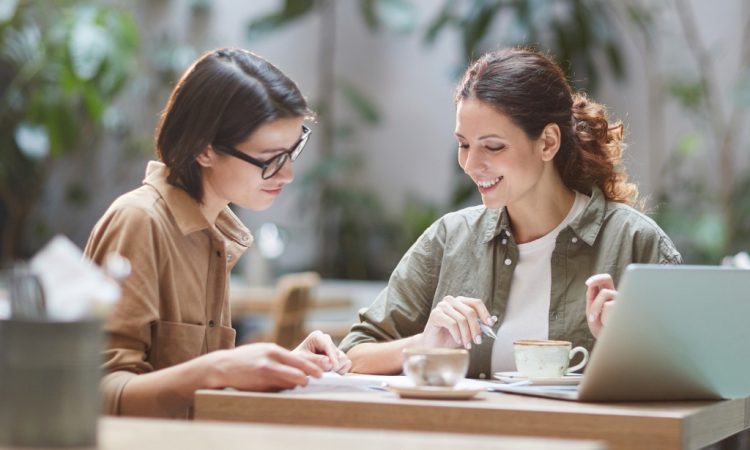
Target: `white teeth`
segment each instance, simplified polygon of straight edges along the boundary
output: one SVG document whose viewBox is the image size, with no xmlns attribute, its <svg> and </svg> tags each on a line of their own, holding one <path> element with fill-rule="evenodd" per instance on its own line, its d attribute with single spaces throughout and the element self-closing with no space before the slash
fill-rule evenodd
<svg viewBox="0 0 750 450">
<path fill-rule="evenodd" d="M 491 187 L 495 185 L 500 181 L 502 177 L 498 177 L 493 180 L 483 181 L 477 181 L 476 183 L 479 187 L 483 188 L 487 188 Z"/>
</svg>

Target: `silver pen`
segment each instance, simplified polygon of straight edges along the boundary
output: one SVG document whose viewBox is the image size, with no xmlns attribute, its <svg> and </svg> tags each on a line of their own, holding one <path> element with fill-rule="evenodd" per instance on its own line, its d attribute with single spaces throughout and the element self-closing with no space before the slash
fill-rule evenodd
<svg viewBox="0 0 750 450">
<path fill-rule="evenodd" d="M 495 333 L 491 327 L 483 322 L 478 318 L 477 319 L 477 320 L 480 326 L 480 328 L 483 334 L 494 339 L 498 339 Z"/>
</svg>

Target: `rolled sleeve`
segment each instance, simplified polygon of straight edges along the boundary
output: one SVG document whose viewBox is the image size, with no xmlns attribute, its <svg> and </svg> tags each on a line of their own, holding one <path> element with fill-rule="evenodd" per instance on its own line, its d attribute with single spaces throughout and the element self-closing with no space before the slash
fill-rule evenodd
<svg viewBox="0 0 750 450">
<path fill-rule="evenodd" d="M 125 386 L 130 380 L 138 375 L 127 371 L 116 371 L 104 375 L 101 380 L 100 387 L 103 399 L 103 410 L 104 414 L 113 415 L 120 415 L 120 399 Z"/>
<path fill-rule="evenodd" d="M 388 285 L 377 297 L 370 307 L 360 312 L 359 317 L 360 322 L 354 325 L 349 333 L 341 342 L 340 347 L 345 353 L 360 343 L 389 341 L 411 336 L 421 332 L 429 317 L 438 280 L 438 269 L 442 255 L 442 240 L 439 235 L 440 226 L 436 223 L 426 230 L 420 238 L 406 253 L 390 277 Z"/>
</svg>

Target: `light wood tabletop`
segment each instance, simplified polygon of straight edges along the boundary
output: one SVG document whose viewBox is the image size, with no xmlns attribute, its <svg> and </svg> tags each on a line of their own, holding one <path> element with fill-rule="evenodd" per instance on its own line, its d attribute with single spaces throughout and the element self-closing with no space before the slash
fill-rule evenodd
<svg viewBox="0 0 750 450">
<path fill-rule="evenodd" d="M 244 449 L 263 450 L 335 450 L 339 449 L 378 450 L 396 449 L 403 450 L 427 449 L 434 450 L 454 450 L 458 448 L 477 450 L 598 450 L 606 448 L 602 442 L 574 440 L 507 437 L 496 437 L 418 432 L 388 432 L 368 430 L 347 430 L 339 428 L 308 427 L 281 425 L 237 424 L 212 422 L 199 422 L 105 417 L 100 419 L 98 450 L 162 450 L 167 449 L 194 450 L 218 449 L 225 450 Z"/>
<path fill-rule="evenodd" d="M 686 402 L 618 403 L 600 404 L 571 402 L 489 392 L 481 393 L 479 398 L 465 401 L 401 399 L 394 394 L 382 391 L 289 393 L 251 393 L 226 390 L 201 390 L 196 393 L 195 419 L 380 429 L 565 438 L 605 441 L 610 449 L 699 449 L 750 427 L 750 400 L 744 399 L 708 402 Z"/>
</svg>

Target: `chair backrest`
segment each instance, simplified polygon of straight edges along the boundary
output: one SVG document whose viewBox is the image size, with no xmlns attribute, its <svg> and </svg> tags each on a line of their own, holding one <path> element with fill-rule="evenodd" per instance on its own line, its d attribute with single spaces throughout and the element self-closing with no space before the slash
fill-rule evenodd
<svg viewBox="0 0 750 450">
<path fill-rule="evenodd" d="M 277 283 L 277 297 L 273 309 L 273 324 L 268 340 L 291 350 L 298 345 L 305 337 L 305 321 L 310 304 L 313 289 L 317 286 L 320 280 L 319 274 L 313 272 L 305 272 L 283 275 Z"/>
</svg>

